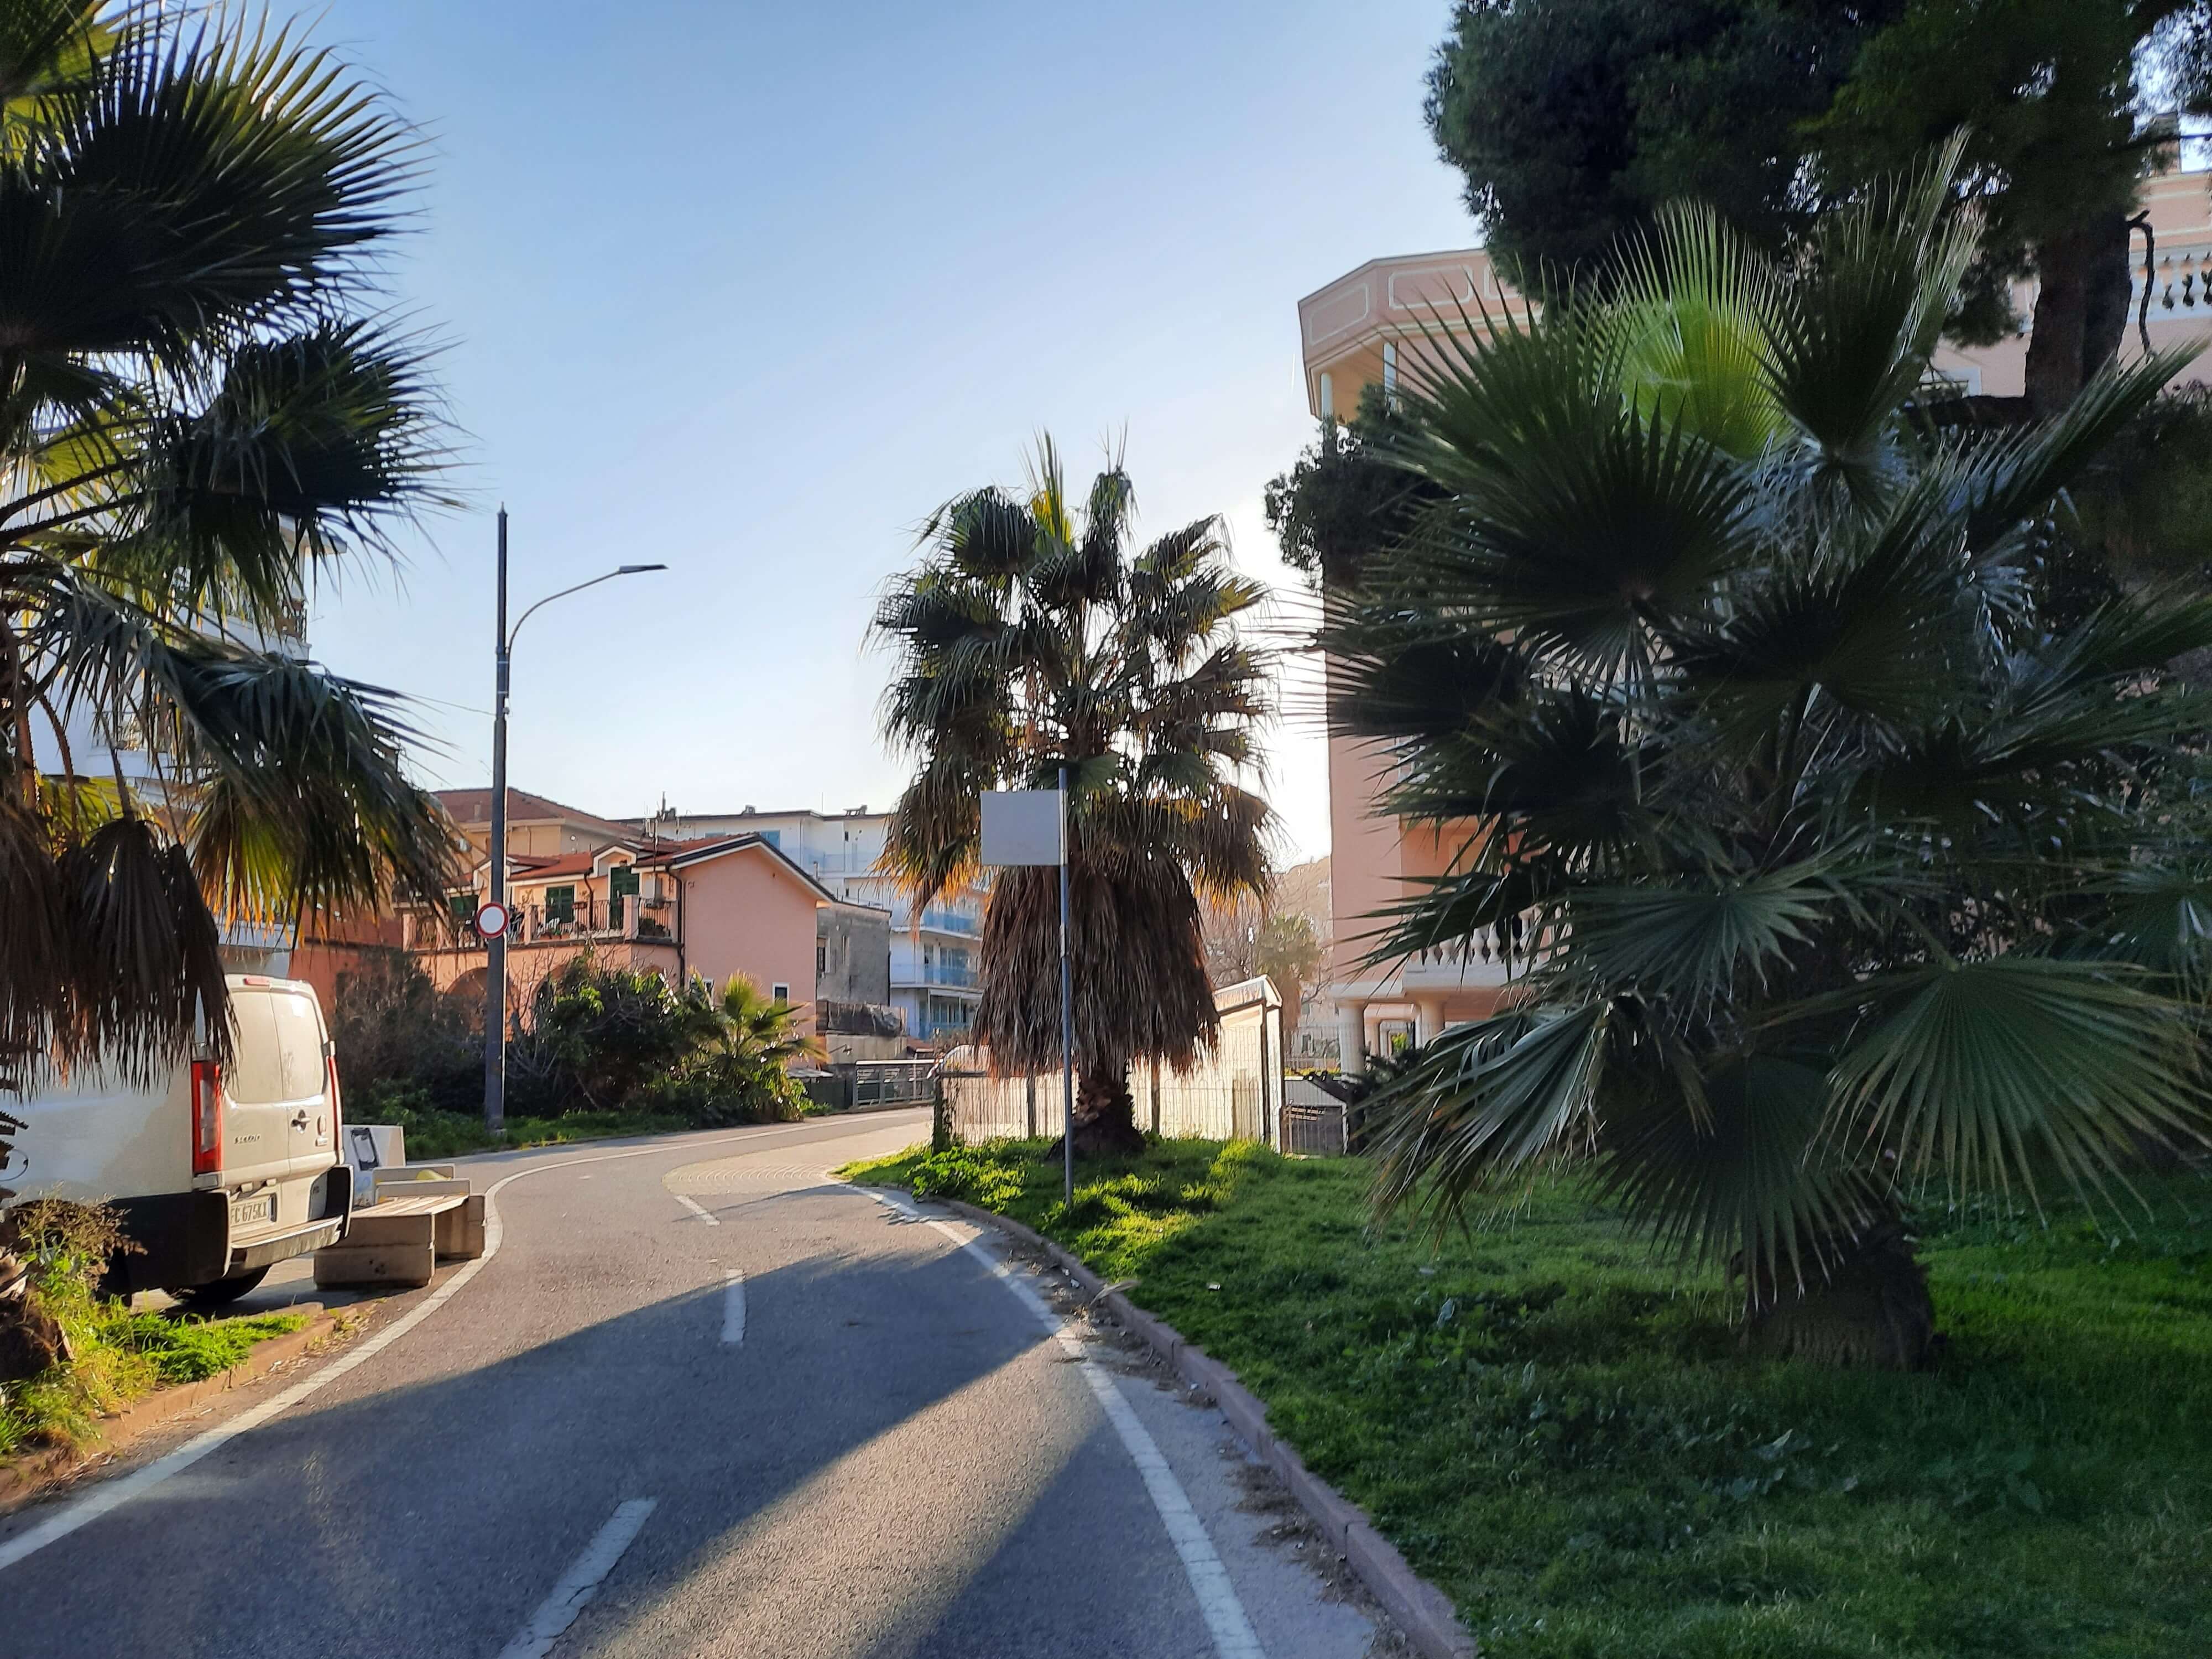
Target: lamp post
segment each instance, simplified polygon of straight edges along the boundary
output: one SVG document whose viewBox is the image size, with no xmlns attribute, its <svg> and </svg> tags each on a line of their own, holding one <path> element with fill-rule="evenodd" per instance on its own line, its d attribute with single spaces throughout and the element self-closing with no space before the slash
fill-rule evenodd
<svg viewBox="0 0 2212 1659">
<path fill-rule="evenodd" d="M 550 602 L 614 578 L 667 569 L 661 563 L 626 565 L 542 598 L 525 611 L 510 629 L 507 623 L 507 513 L 502 505 L 497 515 L 497 576 L 495 674 L 489 868 L 489 902 L 506 909 L 507 734 L 512 646 L 521 627 L 535 611 Z M 484 1052 L 484 1120 L 488 1133 L 503 1134 L 507 937 L 511 928 L 503 927 L 487 939 L 486 1028 Z"/>
</svg>

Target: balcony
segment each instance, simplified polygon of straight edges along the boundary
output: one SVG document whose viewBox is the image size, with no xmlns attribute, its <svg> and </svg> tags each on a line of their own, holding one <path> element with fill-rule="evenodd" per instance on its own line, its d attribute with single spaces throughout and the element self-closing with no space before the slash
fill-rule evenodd
<svg viewBox="0 0 2212 1659">
<path fill-rule="evenodd" d="M 896 976 L 898 983 L 969 989 L 980 988 L 980 977 L 973 968 L 969 966 L 930 963 L 923 965 L 917 978 L 913 976 L 914 970 L 910 968 Z"/>
<path fill-rule="evenodd" d="M 1534 912 L 1498 929 L 1479 930 L 1463 946 L 1425 950 L 1394 963 L 1356 971 L 1354 976 L 1328 986 L 1326 994 L 1334 998 L 1389 1001 L 1419 994 L 1448 994 L 1457 992 L 1496 991 L 1527 973 L 1533 959 L 1550 949 L 1551 937 L 1536 932 Z"/>
<path fill-rule="evenodd" d="M 647 905 L 628 895 L 611 900 L 580 894 L 571 906 L 556 912 L 539 903 L 514 903 L 507 937 L 510 948 L 616 941 L 672 945 L 678 942 L 670 922 L 673 908 L 665 902 Z M 426 918 L 416 918 L 410 930 L 410 948 L 481 950 L 484 944 L 471 921 L 462 921 L 454 935 L 433 939 Z"/>
</svg>

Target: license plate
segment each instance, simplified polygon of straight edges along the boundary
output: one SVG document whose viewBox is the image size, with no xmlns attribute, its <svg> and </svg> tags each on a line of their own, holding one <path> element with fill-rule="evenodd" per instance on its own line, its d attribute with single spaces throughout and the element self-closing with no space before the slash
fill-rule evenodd
<svg viewBox="0 0 2212 1659">
<path fill-rule="evenodd" d="M 230 1224 L 234 1231 L 273 1224 L 276 1218 L 276 1194 L 270 1194 L 233 1201 L 230 1206 Z"/>
</svg>

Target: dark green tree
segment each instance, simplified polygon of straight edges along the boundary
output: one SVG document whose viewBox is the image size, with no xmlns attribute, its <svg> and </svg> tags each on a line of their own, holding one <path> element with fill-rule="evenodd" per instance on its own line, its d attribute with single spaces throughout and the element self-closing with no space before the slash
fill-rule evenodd
<svg viewBox="0 0 2212 1659">
<path fill-rule="evenodd" d="M 1860 5 L 1806 0 L 1695 0 L 1655 8 L 1625 0 L 1463 0 L 1431 76 L 1428 115 L 1441 150 L 1468 178 L 1468 199 L 1501 259 L 1525 281 L 1553 289 L 1617 270 L 1624 233 L 1644 229 L 1666 201 L 1693 198 L 1711 204 L 1757 246 L 1779 249 L 1817 213 L 1851 197 L 1955 130 L 1971 135 L 1955 198 L 1976 204 L 1984 222 L 1981 250 L 1948 324 L 1956 337 L 1986 343 L 2014 325 L 2008 284 L 2022 275 L 2038 279 L 2026 411 L 2046 416 L 2064 407 L 2118 349 L 2125 325 L 2131 215 L 2141 181 L 2170 130 L 2151 105 L 2212 108 L 2212 6 L 2204 0 L 1873 0 Z"/>
<path fill-rule="evenodd" d="M 1690 197 L 1709 203 L 1761 245 L 1774 246 L 1803 228 L 1814 205 L 1802 186 L 1806 146 L 1796 129 L 1828 111 L 1864 38 L 1901 9 L 1904 0 L 1869 0 L 1869 4 L 1798 4 L 1773 0 L 1462 0 L 1430 76 L 1427 116 L 1442 153 L 1467 176 L 1466 201 L 1507 268 L 1528 287 L 1589 276 L 1610 265 L 1624 238 L 1647 229 L 1662 203 Z"/>
<path fill-rule="evenodd" d="M 1290 470 L 1269 481 L 1264 495 L 1264 513 L 1285 561 L 1316 587 L 1338 587 L 1354 580 L 1365 559 L 1403 534 L 1437 492 L 1386 458 L 1389 444 L 1410 430 L 1403 417 L 1390 409 L 1379 386 L 1364 388 L 1357 412 L 1346 426 L 1326 423 L 1319 440 L 1303 452 Z"/>
</svg>

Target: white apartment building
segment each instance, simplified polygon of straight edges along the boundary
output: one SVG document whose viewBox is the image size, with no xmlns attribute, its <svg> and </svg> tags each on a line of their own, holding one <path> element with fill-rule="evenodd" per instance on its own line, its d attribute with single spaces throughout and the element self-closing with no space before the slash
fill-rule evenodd
<svg viewBox="0 0 2212 1659">
<path fill-rule="evenodd" d="M 891 815 L 861 807 L 842 813 L 744 809 L 735 813 L 683 813 L 665 808 L 653 817 L 626 821 L 644 831 L 678 840 L 757 833 L 841 899 L 891 911 L 890 980 L 892 1005 L 901 1011 L 910 1038 L 955 1045 L 965 1040 L 980 994 L 979 957 L 984 894 L 978 885 L 924 906 L 918 916 L 896 879 L 878 871 Z"/>
</svg>

